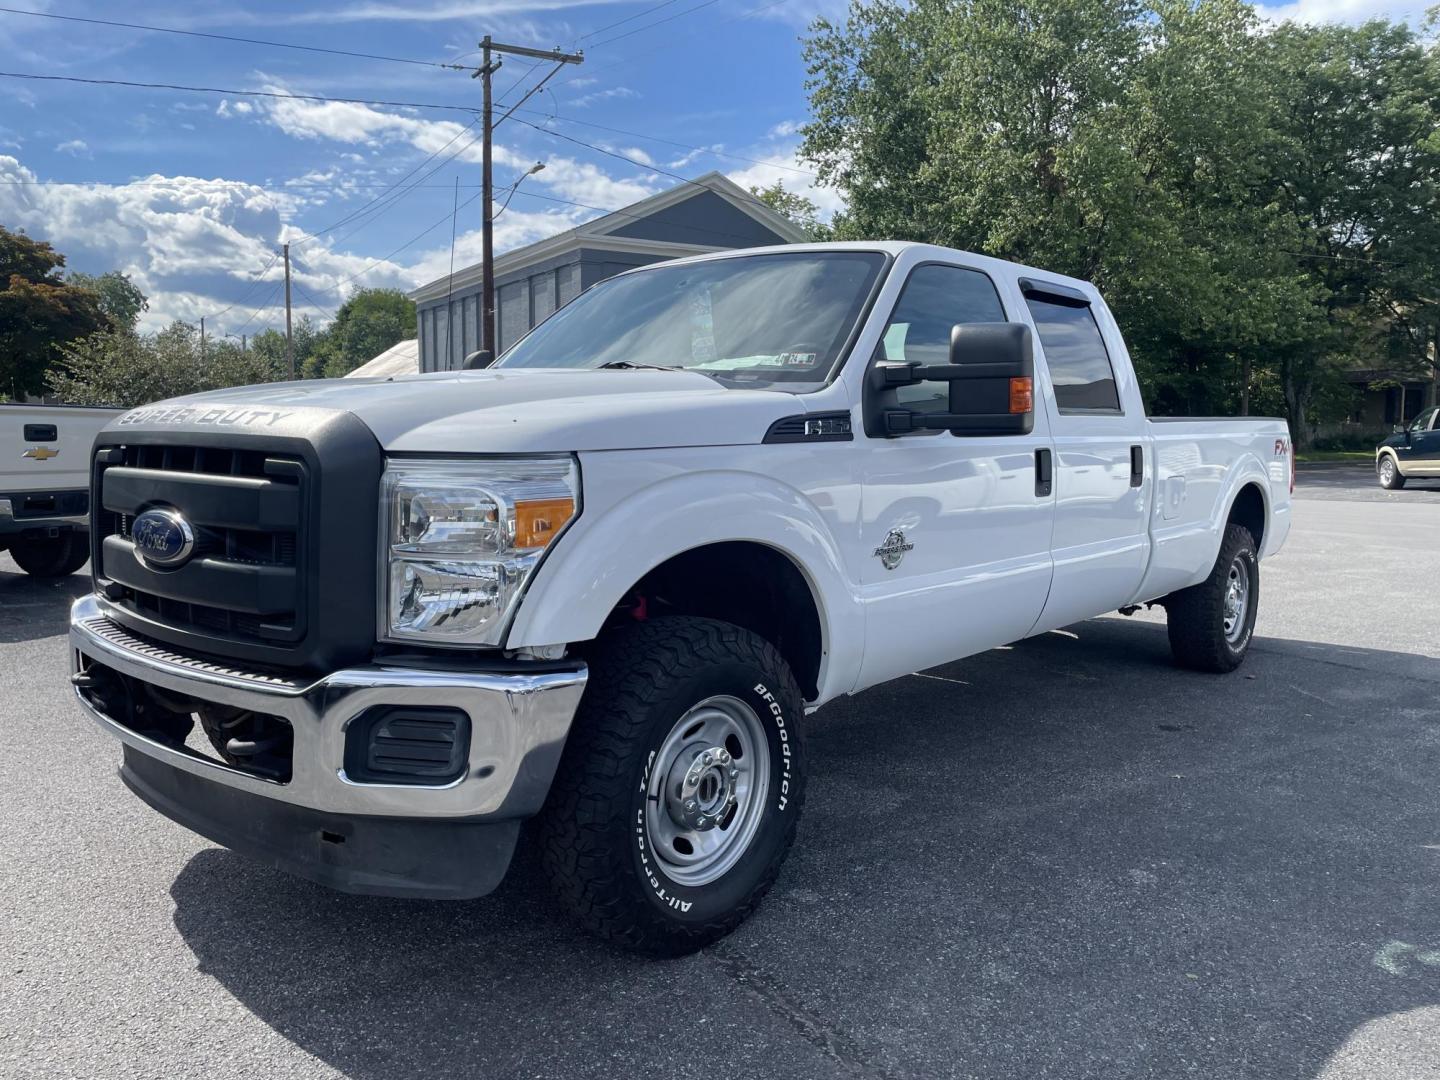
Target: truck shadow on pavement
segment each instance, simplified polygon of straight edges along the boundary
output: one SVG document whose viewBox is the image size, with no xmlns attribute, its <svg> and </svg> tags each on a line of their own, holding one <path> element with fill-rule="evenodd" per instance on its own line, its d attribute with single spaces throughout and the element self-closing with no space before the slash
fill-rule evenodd
<svg viewBox="0 0 1440 1080">
<path fill-rule="evenodd" d="M 754 919 L 728 940 L 698 956 L 662 963 L 619 954 L 577 932 L 551 904 L 534 865 L 523 861 L 493 897 L 452 905 L 341 896 L 212 848 L 195 855 L 172 884 L 176 925 L 202 969 L 279 1034 L 349 1077 L 442 1076 L 892 1077 L 1377 1076 L 1379 1061 L 1437 1061 L 1440 1013 L 1397 1015 L 1440 1004 L 1440 798 L 1434 785 L 1440 740 L 1440 660 L 1262 637 L 1242 672 L 1222 678 L 1173 669 L 1161 627 L 1109 617 L 901 680 L 826 707 L 810 724 L 811 789 L 799 841 L 779 884 Z"/>
<path fill-rule="evenodd" d="M 88 567 L 80 572 L 59 579 L 43 579 L 32 577 L 20 571 L 8 557 L 0 552 L 0 645 L 11 644 L 63 635 L 67 632 L 70 603 L 91 590 Z"/>
</svg>

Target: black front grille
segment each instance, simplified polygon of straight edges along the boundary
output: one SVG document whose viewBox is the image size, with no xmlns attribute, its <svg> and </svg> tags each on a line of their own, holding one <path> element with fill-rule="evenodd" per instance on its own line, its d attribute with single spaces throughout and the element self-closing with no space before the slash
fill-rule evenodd
<svg viewBox="0 0 1440 1080">
<path fill-rule="evenodd" d="M 295 642 L 304 636 L 305 624 L 299 537 L 306 517 L 307 464 L 298 457 L 222 447 L 136 444 L 117 447 L 107 453 L 99 480 L 98 542 L 101 574 L 111 582 L 108 599 L 138 616 L 176 628 L 241 642 Z M 190 559 L 175 569 L 160 568 L 137 558 L 130 533 L 135 516 L 158 506 L 177 510 L 191 523 L 196 543 Z"/>
<path fill-rule="evenodd" d="M 132 413 L 97 439 L 92 476 L 92 564 L 97 592 L 108 601 L 106 614 L 131 632 L 174 648 L 176 652 L 274 669 L 324 671 L 369 660 L 374 651 L 378 513 L 376 504 L 383 458 L 372 431 L 350 412 L 309 407 L 255 408 L 204 406 L 160 406 Z M 131 536 L 135 517 L 153 507 L 177 510 L 191 524 L 196 547 L 182 564 L 168 570 L 136 558 Z"/>
</svg>

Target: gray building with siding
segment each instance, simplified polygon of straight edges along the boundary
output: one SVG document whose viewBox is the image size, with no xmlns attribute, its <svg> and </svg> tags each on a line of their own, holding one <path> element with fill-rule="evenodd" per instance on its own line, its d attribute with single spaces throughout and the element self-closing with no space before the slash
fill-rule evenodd
<svg viewBox="0 0 1440 1080">
<path fill-rule="evenodd" d="M 693 254 L 805 241 L 804 232 L 719 173 L 711 173 L 547 239 L 503 254 L 495 259 L 497 337 L 502 353 L 539 322 L 597 282 L 634 267 Z M 420 372 L 461 369 L 465 357 L 480 347 L 481 266 L 474 265 L 428 283 L 410 294 L 417 306 Z"/>
</svg>

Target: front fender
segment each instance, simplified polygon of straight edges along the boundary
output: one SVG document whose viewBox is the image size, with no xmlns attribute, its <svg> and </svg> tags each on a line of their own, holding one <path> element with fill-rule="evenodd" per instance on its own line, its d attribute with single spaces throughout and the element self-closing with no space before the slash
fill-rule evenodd
<svg viewBox="0 0 1440 1080">
<path fill-rule="evenodd" d="M 512 650 L 595 639 L 611 612 L 645 574 L 674 556 L 715 542 L 748 541 L 766 545 L 787 556 L 804 576 L 819 613 L 822 638 L 819 702 L 851 689 L 863 652 L 863 615 L 831 528 L 813 503 L 799 491 L 768 476 L 746 471 L 715 470 L 651 477 L 621 493 L 615 477 L 603 475 L 604 470 L 586 467 L 585 505 L 581 514 L 547 555 L 530 586 L 510 630 L 506 646 Z"/>
</svg>

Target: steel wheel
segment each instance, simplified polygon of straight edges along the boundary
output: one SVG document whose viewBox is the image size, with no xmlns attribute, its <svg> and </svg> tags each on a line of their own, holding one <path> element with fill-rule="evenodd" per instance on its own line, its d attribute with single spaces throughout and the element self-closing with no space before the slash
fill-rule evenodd
<svg viewBox="0 0 1440 1080">
<path fill-rule="evenodd" d="M 1388 487 L 1393 483 L 1396 470 L 1394 460 L 1387 455 L 1382 457 L 1379 468 L 1380 479 L 1382 486 Z"/>
<path fill-rule="evenodd" d="M 1250 573 L 1248 564 L 1238 557 L 1231 564 L 1228 574 L 1223 606 L 1225 635 L 1227 642 L 1234 644 L 1244 632 L 1250 597 Z"/>
<path fill-rule="evenodd" d="M 645 812 L 647 839 L 667 875 L 682 886 L 702 886 L 725 875 L 745 853 L 763 816 L 770 775 L 770 747 L 759 715 L 745 702 L 730 696 L 715 696 L 698 703 L 680 718 L 660 747 L 651 773 Z"/>
</svg>

